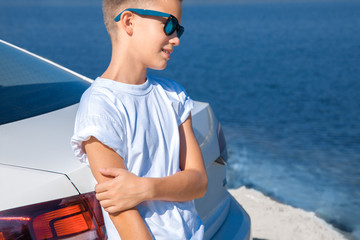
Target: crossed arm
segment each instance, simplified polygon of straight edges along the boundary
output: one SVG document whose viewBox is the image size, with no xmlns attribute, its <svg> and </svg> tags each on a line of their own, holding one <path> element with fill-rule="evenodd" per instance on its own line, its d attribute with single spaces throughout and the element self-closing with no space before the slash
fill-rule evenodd
<svg viewBox="0 0 360 240">
<path fill-rule="evenodd" d="M 93 137 L 83 144 L 88 157 L 91 169 L 98 183 L 95 189 L 97 194 L 97 198 L 104 209 L 108 212 L 122 239 L 136 239 L 136 237 L 143 239 L 152 239 L 145 224 L 136 209 L 137 205 L 142 202 L 148 200 L 181 201 L 189 201 L 204 196 L 207 186 L 207 176 L 200 149 L 192 129 L 191 115 L 184 123 L 179 126 L 180 144 L 180 169 L 183 170 L 171 176 L 160 178 L 141 178 L 127 171 L 125 167 L 123 159 L 111 149 L 101 143 Z M 134 222 L 137 227 L 134 228 Z"/>
<path fill-rule="evenodd" d="M 90 167 L 95 178 L 99 184 L 105 183 L 112 180 L 114 177 L 102 175 L 99 169 L 111 167 L 113 168 L 126 169 L 122 158 L 115 152 L 111 149 L 101 143 L 95 138 L 91 137 L 88 141 L 84 143 L 84 147 L 90 164 Z M 123 239 L 143 239 L 147 240 L 152 238 L 145 224 L 137 210 L 134 206 L 124 211 L 117 213 L 108 213 L 122 240 Z"/>
</svg>

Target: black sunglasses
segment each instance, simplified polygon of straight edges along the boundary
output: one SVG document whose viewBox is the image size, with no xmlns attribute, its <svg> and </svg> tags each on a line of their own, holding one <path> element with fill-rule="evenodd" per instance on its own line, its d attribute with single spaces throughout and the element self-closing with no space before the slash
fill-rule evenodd
<svg viewBox="0 0 360 240">
<path fill-rule="evenodd" d="M 120 21 L 121 14 L 125 11 L 129 11 L 137 13 L 141 15 L 154 16 L 166 17 L 168 18 L 164 26 L 164 31 L 167 36 L 172 35 L 176 30 L 177 32 L 177 36 L 179 39 L 184 32 L 184 27 L 180 25 L 176 17 L 170 14 L 152 10 L 141 9 L 133 8 L 129 8 L 124 10 L 114 19 L 116 22 Z"/>
</svg>

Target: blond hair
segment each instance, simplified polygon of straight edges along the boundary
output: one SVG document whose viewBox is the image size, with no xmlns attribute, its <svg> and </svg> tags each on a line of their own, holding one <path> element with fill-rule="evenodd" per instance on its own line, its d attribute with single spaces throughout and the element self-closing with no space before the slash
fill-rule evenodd
<svg viewBox="0 0 360 240">
<path fill-rule="evenodd" d="M 107 29 L 108 33 L 112 39 L 116 36 L 116 23 L 114 19 L 121 11 L 125 9 L 125 6 L 130 7 L 138 7 L 142 4 L 151 2 L 153 0 L 103 0 L 103 5 L 102 5 L 104 21 L 106 29 Z"/>
</svg>

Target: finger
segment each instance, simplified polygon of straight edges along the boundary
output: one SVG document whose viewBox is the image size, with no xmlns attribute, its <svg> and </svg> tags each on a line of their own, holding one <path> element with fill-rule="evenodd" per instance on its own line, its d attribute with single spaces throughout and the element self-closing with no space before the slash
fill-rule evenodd
<svg viewBox="0 0 360 240">
<path fill-rule="evenodd" d="M 120 211 L 128 210 L 126 209 L 118 209 L 120 208 L 113 206 L 108 207 L 103 209 L 110 214 L 116 214 L 122 212 Z"/>
<path fill-rule="evenodd" d="M 100 193 L 108 191 L 110 188 L 108 185 L 110 184 L 108 182 L 104 182 L 102 183 L 96 184 L 95 188 L 95 192 L 98 193 Z"/>
<path fill-rule="evenodd" d="M 99 201 L 101 206 L 105 209 L 111 207 L 113 207 L 113 205 L 111 201 L 109 200 L 101 200 L 103 201 Z"/>
<path fill-rule="evenodd" d="M 124 172 L 124 169 L 118 168 L 101 168 L 103 169 L 99 169 L 100 173 L 104 176 L 108 177 L 112 177 L 114 178 L 120 175 L 123 170 Z"/>
<path fill-rule="evenodd" d="M 107 193 L 108 192 L 103 192 L 99 193 L 96 193 L 96 198 L 98 201 L 102 201 L 105 200 L 110 199 L 110 198 Z"/>
</svg>

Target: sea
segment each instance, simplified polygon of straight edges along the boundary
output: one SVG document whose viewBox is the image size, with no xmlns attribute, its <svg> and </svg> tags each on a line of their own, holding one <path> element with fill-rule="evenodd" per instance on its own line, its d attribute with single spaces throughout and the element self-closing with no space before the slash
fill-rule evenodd
<svg viewBox="0 0 360 240">
<path fill-rule="evenodd" d="M 349 239 L 360 239 L 360 1 L 334 0 L 255 0 L 210 0 L 206 1 L 184 0 L 182 25 L 186 28 L 180 44 L 175 50 L 166 70 L 149 72 L 176 80 L 185 87 L 189 95 L 195 100 L 208 102 L 222 124 L 226 136 L 229 155 L 227 167 L 227 180 L 229 189 L 245 186 L 259 190 L 278 201 L 313 212 L 347 234 Z M 91 78 L 101 75 L 110 61 L 111 45 L 103 23 L 100 0 L 0 0 L 0 38 L 42 56 Z"/>
</svg>

